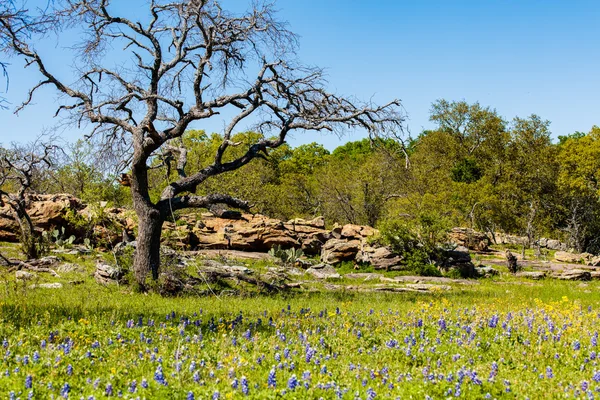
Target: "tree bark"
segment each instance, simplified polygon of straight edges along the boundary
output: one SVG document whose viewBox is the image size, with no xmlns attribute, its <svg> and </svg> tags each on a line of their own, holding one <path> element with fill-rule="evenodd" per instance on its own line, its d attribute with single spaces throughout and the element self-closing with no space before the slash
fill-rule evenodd
<svg viewBox="0 0 600 400">
<path fill-rule="evenodd" d="M 136 281 L 140 288 L 144 289 L 147 276 L 150 271 L 154 280 L 158 279 L 158 275 L 160 263 L 160 252 L 161 232 L 163 223 L 163 219 L 158 209 L 141 205 L 136 205 L 136 211 L 139 221 L 136 251 L 134 257 L 133 270 Z"/>
</svg>

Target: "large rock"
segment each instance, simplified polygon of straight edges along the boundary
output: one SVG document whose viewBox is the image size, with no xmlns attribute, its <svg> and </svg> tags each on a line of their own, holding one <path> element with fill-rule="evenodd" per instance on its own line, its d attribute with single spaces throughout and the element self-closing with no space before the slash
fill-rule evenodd
<svg viewBox="0 0 600 400">
<path fill-rule="evenodd" d="M 355 258 L 356 262 L 369 264 L 378 270 L 397 270 L 402 269 L 402 257 L 392 252 L 392 250 L 388 247 L 378 247 L 364 246 L 357 254 Z"/>
<path fill-rule="evenodd" d="M 362 246 L 359 240 L 331 239 L 326 242 L 322 249 L 321 257 L 321 261 L 331 264 L 336 264 L 341 262 L 354 260 L 357 254 L 360 250 Z"/>
<path fill-rule="evenodd" d="M 474 264 L 472 263 L 469 251 L 465 246 L 459 246 L 452 250 L 448 250 L 443 252 L 442 260 L 438 264 L 439 269 L 444 272 L 447 273 L 453 270 L 457 270 L 461 277 L 476 277 L 477 275 Z"/>
<path fill-rule="evenodd" d="M 538 280 L 543 279 L 546 277 L 546 273 L 543 271 L 522 271 L 516 273 L 516 276 L 534 280 Z"/>
<path fill-rule="evenodd" d="M 69 214 L 76 213 L 84 207 L 83 203 L 78 199 L 71 195 L 67 194 L 58 194 L 48 195 L 32 194 L 27 196 L 26 201 L 26 209 L 35 227 L 41 230 L 50 230 L 64 227 L 67 235 L 76 233 L 72 227 L 68 219 Z M 19 227 L 13 216 L 12 210 L 6 205 L 0 208 L 0 241 L 6 241 L 13 242 L 18 240 L 19 234 Z"/>
<path fill-rule="evenodd" d="M 334 267 L 330 265 L 326 265 L 321 268 L 309 268 L 306 272 L 314 277 L 318 279 L 337 279 L 341 278 L 340 274 L 336 271 Z"/>
<path fill-rule="evenodd" d="M 463 246 L 471 250 L 484 252 L 489 250 L 490 240 L 487 235 L 469 228 L 453 228 L 448 234 L 450 242 L 454 243 L 460 246 Z"/>
<path fill-rule="evenodd" d="M 559 262 L 568 263 L 572 263 L 576 264 L 581 263 L 588 263 L 593 259 L 593 255 L 588 253 L 573 253 L 562 251 L 557 251 L 554 256 L 554 259 Z"/>
<path fill-rule="evenodd" d="M 363 240 L 378 233 L 378 230 L 368 226 L 363 226 L 351 224 L 347 224 L 342 227 L 340 232 L 341 238 L 352 240 Z"/>
<path fill-rule="evenodd" d="M 95 280 L 99 283 L 104 284 L 114 283 L 118 283 L 122 280 L 124 276 L 124 272 L 119 268 L 101 262 L 97 262 L 96 269 L 94 276 Z"/>
<path fill-rule="evenodd" d="M 261 215 L 242 214 L 239 218 L 220 218 L 208 213 L 202 214 L 201 219 L 196 219 L 191 216 L 186 216 L 183 220 L 192 230 L 185 230 L 185 235 L 179 235 L 179 240 L 184 237 L 183 243 L 199 249 L 227 249 L 249 251 L 267 251 L 276 245 L 285 249 L 290 248 L 302 248 L 306 254 L 319 254 L 324 243 L 329 239 L 330 235 L 328 231 L 324 229 L 324 222 L 321 217 L 309 221 L 298 219 L 286 222 L 287 223 Z M 166 224 L 166 228 L 175 230 L 174 224 Z M 189 238 L 189 233 L 193 234 L 193 238 Z"/>
<path fill-rule="evenodd" d="M 572 269 L 570 270 L 566 270 L 560 273 L 554 274 L 551 277 L 562 280 L 566 280 L 573 281 L 577 280 L 582 281 L 588 281 L 592 279 L 590 271 L 578 269 Z"/>
</svg>

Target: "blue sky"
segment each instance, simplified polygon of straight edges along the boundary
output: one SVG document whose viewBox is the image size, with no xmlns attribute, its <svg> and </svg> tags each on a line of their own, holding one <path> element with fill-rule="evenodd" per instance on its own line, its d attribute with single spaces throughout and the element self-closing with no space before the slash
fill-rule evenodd
<svg viewBox="0 0 600 400">
<path fill-rule="evenodd" d="M 588 130 L 595 124 L 600 124 L 600 1 L 512 1 L 508 0 L 468 1 L 423 1 L 278 0 L 279 18 L 288 21 L 292 30 L 300 35 L 299 59 L 306 63 L 327 68 L 330 90 L 382 103 L 393 98 L 400 98 L 409 117 L 407 125 L 413 135 L 433 126 L 428 120 L 431 103 L 437 99 L 476 101 L 496 109 L 504 118 L 525 117 L 534 113 L 552 122 L 551 129 L 554 136 Z M 39 93 L 34 105 L 16 117 L 9 111 L 0 111 L 0 142 L 33 140 L 42 129 L 54 126 L 58 121 L 52 118 L 56 96 L 49 89 Z M 8 98 L 14 106 L 24 99 L 26 88 L 39 79 L 33 69 L 23 70 L 21 60 L 11 60 Z M 360 138 L 365 133 L 356 132 L 341 139 L 321 134 L 296 134 L 289 140 L 292 145 L 316 141 L 331 149 L 343 142 Z M 64 59 L 65 51 L 49 48 L 56 68 L 69 68 Z M 66 140 L 78 139 L 84 132 L 68 126 L 61 131 Z M 218 131 L 225 122 L 217 118 L 197 127 L 212 131 Z M 248 3 L 242 0 L 222 1 L 225 6 L 239 7 Z"/>
</svg>

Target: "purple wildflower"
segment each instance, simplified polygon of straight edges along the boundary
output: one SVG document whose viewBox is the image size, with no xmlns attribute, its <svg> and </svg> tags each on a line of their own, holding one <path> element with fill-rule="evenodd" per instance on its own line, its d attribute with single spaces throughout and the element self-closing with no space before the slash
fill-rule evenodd
<svg viewBox="0 0 600 400">
<path fill-rule="evenodd" d="M 269 373 L 268 378 L 268 386 L 271 387 L 275 388 L 276 386 L 276 371 L 274 367 Z"/>
<path fill-rule="evenodd" d="M 288 388 L 291 390 L 295 390 L 295 389 L 298 385 L 298 381 L 295 374 L 291 376 L 288 381 Z"/>
<path fill-rule="evenodd" d="M 244 376 L 242 376 L 241 381 L 241 389 L 243 394 L 247 396 L 249 394 L 249 390 L 247 378 Z"/>
</svg>

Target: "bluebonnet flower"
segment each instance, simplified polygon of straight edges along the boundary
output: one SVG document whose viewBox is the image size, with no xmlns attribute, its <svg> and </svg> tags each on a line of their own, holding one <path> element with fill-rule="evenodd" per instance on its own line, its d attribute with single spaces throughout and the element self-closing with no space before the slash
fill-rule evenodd
<svg viewBox="0 0 600 400">
<path fill-rule="evenodd" d="M 585 380 L 581 382 L 581 389 L 583 392 L 587 392 L 588 388 L 589 390 L 589 385 L 587 381 L 586 382 Z"/>
<path fill-rule="evenodd" d="M 108 383 L 105 388 L 105 392 L 106 396 L 112 396 L 113 394 L 113 387 L 111 383 Z"/>
<path fill-rule="evenodd" d="M 66 370 L 67 375 L 71 376 L 73 373 L 73 368 L 71 364 L 70 363 L 67 367 L 67 372 Z"/>
<path fill-rule="evenodd" d="M 197 383 L 200 381 L 200 377 L 198 372 L 196 370 L 193 375 L 193 380 L 196 384 Z"/>
<path fill-rule="evenodd" d="M 212 396 L 212 400 L 218 400 L 220 397 L 220 393 L 219 391 L 215 391 Z"/>
<path fill-rule="evenodd" d="M 31 389 L 32 387 L 32 377 L 31 375 L 27 375 L 25 381 L 25 388 L 27 389 Z"/>
<path fill-rule="evenodd" d="M 295 389 L 298 385 L 298 381 L 296 377 L 296 375 L 293 375 L 289 378 L 288 383 L 288 388 L 291 390 L 295 390 Z"/>
<path fill-rule="evenodd" d="M 37 363 L 40 359 L 40 355 L 38 351 L 37 350 L 33 353 L 33 357 L 32 358 L 35 363 Z"/>
<path fill-rule="evenodd" d="M 593 375 L 592 380 L 594 380 L 596 382 L 600 382 L 600 371 L 595 371 Z"/>
<path fill-rule="evenodd" d="M 368 388 L 370 389 L 367 389 L 367 400 L 371 400 L 375 399 L 376 395 L 376 393 L 372 388 Z"/>
<path fill-rule="evenodd" d="M 195 400 L 195 398 L 193 392 L 190 391 L 187 393 L 186 400 Z"/>
<path fill-rule="evenodd" d="M 233 389 L 237 389 L 239 384 L 238 379 L 237 378 L 233 379 L 233 380 L 231 384 L 231 386 Z"/>
<path fill-rule="evenodd" d="M 241 381 L 241 388 L 242 392 L 244 395 L 248 395 L 249 393 L 248 379 L 244 376 L 242 376 Z"/>
<path fill-rule="evenodd" d="M 70 393 L 71 389 L 70 385 L 67 383 L 65 383 L 61 389 L 60 394 L 63 398 L 68 398 L 68 394 Z"/>
<path fill-rule="evenodd" d="M 269 373 L 268 378 L 268 386 L 271 387 L 275 388 L 276 386 L 276 371 L 274 367 Z"/>
<path fill-rule="evenodd" d="M 165 379 L 165 377 L 161 365 L 158 365 L 154 375 L 154 380 L 160 384 L 166 386 L 168 385 Z"/>
<path fill-rule="evenodd" d="M 553 378 L 554 376 L 552 368 L 549 365 L 546 369 L 546 377 L 549 379 Z"/>
<path fill-rule="evenodd" d="M 128 389 L 130 393 L 135 393 L 137 389 L 137 382 L 138 381 L 134 380 L 130 382 L 129 389 Z"/>
<path fill-rule="evenodd" d="M 5 348 L 7 348 L 9 345 L 9 343 L 7 339 L 5 337 L 2 342 L 2 346 Z"/>
<path fill-rule="evenodd" d="M 149 387 L 148 382 L 144 377 L 141 382 L 142 389 L 143 388 L 145 389 Z"/>
</svg>

